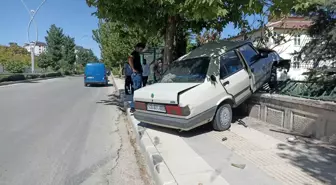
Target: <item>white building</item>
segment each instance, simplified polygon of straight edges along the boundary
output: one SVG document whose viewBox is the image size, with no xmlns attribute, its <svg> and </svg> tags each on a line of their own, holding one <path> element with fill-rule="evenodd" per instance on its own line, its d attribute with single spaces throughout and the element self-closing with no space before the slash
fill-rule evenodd
<svg viewBox="0 0 336 185">
<path fill-rule="evenodd" d="M 303 46 L 311 39 L 306 33 L 307 28 L 312 24 L 312 21 L 308 20 L 303 17 L 289 17 L 278 20 L 271 20 L 266 26 L 266 28 L 261 28 L 253 31 L 246 34 L 243 34 L 229 38 L 228 40 L 236 40 L 234 41 L 243 40 L 251 40 L 256 46 L 265 47 L 272 49 L 278 52 L 281 57 L 285 59 L 291 59 L 291 68 L 287 75 L 294 79 L 301 80 L 302 76 L 301 74 L 309 69 L 314 67 L 312 62 L 300 62 L 295 60 L 292 53 L 300 51 Z M 326 65 L 327 66 L 332 66 L 336 63 L 328 61 L 330 62 L 320 62 L 319 67 Z M 264 42 L 260 42 L 263 38 Z"/>
<path fill-rule="evenodd" d="M 36 42 L 36 44 L 34 50 L 34 54 L 37 55 L 37 56 L 46 51 L 47 44 L 42 42 Z M 30 42 L 32 43 L 27 44 L 29 43 L 24 44 L 23 48 L 24 47 L 28 52 L 31 52 L 31 50 L 33 47 L 35 42 Z"/>
</svg>

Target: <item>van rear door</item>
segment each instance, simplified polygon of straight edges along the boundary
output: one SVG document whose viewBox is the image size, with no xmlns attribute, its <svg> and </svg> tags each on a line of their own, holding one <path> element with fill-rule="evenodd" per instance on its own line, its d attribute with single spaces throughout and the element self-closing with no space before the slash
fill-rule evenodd
<svg viewBox="0 0 336 185">
<path fill-rule="evenodd" d="M 85 71 L 86 81 L 91 82 L 105 82 L 106 80 L 106 72 L 105 65 L 100 63 L 95 63 L 97 64 L 87 64 Z"/>
</svg>

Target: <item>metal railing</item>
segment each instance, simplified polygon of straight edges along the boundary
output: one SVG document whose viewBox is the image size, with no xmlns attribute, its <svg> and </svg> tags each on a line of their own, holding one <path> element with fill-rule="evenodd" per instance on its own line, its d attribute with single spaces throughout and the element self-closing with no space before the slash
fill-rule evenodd
<svg viewBox="0 0 336 185">
<path fill-rule="evenodd" d="M 300 81 L 286 80 L 288 81 L 278 82 L 277 88 L 270 90 L 268 86 L 268 85 L 265 84 L 263 88 L 258 91 L 260 92 L 264 92 L 278 94 L 309 99 L 319 100 L 326 101 L 332 101 L 336 102 L 336 82 L 323 82 L 325 83 L 318 82 Z"/>
</svg>

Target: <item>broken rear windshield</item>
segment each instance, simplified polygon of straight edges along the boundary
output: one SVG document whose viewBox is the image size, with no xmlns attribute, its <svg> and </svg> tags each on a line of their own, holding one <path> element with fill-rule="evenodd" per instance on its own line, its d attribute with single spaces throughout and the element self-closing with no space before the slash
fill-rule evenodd
<svg viewBox="0 0 336 185">
<path fill-rule="evenodd" d="M 185 59 L 187 60 L 177 61 L 173 62 L 164 73 L 161 79 L 161 83 L 197 83 L 204 82 L 204 81 L 206 77 L 209 65 L 210 59 L 209 57 L 197 57 L 199 58 Z"/>
</svg>

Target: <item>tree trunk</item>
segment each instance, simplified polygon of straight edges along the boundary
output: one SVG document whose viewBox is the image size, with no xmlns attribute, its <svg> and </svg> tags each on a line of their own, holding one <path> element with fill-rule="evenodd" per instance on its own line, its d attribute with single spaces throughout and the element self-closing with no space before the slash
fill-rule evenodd
<svg viewBox="0 0 336 185">
<path fill-rule="evenodd" d="M 187 50 L 187 34 L 184 27 L 183 20 L 180 20 L 182 19 L 178 17 L 176 20 L 176 26 L 177 24 L 175 38 L 174 55 L 173 59 L 175 60 L 182 56 L 186 54 Z"/>
<path fill-rule="evenodd" d="M 175 16 L 169 16 L 167 21 L 167 25 L 165 35 L 165 39 L 164 54 L 164 58 L 163 62 L 164 66 L 164 69 L 172 62 L 173 58 L 172 59 L 173 50 L 174 38 L 176 30 L 176 20 Z"/>
</svg>

